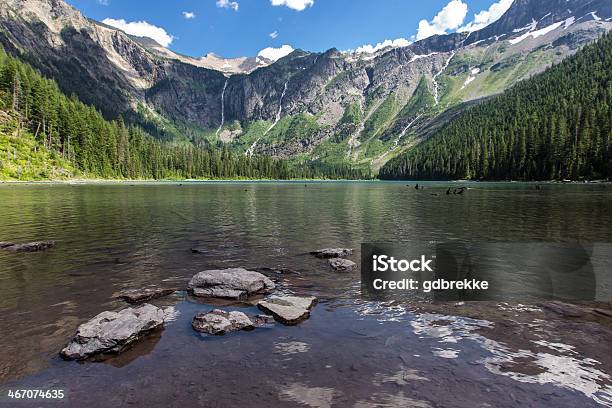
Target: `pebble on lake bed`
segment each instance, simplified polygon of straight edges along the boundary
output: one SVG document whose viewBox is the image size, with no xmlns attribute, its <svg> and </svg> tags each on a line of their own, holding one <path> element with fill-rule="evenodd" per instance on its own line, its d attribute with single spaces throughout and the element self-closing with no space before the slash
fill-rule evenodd
<svg viewBox="0 0 612 408">
<path fill-rule="evenodd" d="M 59 354 L 64 358 L 70 360 L 83 360 L 98 354 L 119 353 L 138 340 L 147 333 L 163 326 L 165 315 L 164 310 L 150 304 L 145 304 L 137 308 L 127 308 L 118 312 L 104 311 L 87 322 L 80 325 L 73 339 Z"/>
<path fill-rule="evenodd" d="M 258 303 L 258 307 L 265 312 L 270 313 L 278 321 L 286 325 L 295 325 L 309 318 L 310 314 L 310 311 L 317 301 L 317 297 L 277 296 L 264 299 Z"/>
</svg>

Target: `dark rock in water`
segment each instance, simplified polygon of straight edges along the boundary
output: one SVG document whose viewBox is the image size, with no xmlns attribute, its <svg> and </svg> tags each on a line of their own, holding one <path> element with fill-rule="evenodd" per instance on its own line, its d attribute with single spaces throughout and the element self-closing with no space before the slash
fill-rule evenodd
<svg viewBox="0 0 612 408">
<path fill-rule="evenodd" d="M 205 254 L 208 252 L 203 248 L 191 248 L 191 252 L 197 254 Z"/>
<path fill-rule="evenodd" d="M 282 268 L 278 268 L 260 267 L 262 268 L 257 268 L 257 271 L 262 272 L 269 273 L 273 273 L 279 275 L 299 275 L 301 274 L 297 271 L 288 268 L 280 267 Z"/>
<path fill-rule="evenodd" d="M 139 303 L 147 301 L 153 299 L 162 297 L 167 296 L 175 292 L 177 290 L 172 288 L 148 287 L 150 288 L 135 289 L 127 290 L 122 292 L 116 297 L 130 303 Z"/>
<path fill-rule="evenodd" d="M 562 316 L 569 317 L 581 317 L 587 314 L 588 312 L 581 308 L 581 307 L 561 302 L 554 301 L 556 302 L 545 302 L 538 305 L 543 308 Z"/>
<path fill-rule="evenodd" d="M 327 248 L 311 252 L 311 254 L 319 258 L 327 259 L 332 258 L 342 258 L 353 254 L 353 249 L 343 248 Z"/>
<path fill-rule="evenodd" d="M 593 309 L 593 311 L 594 313 L 612 318 L 612 310 L 600 309 L 601 308 L 597 308 Z"/>
<path fill-rule="evenodd" d="M 16 245 L 15 244 L 11 242 L 0 242 L 0 249 L 3 249 L 9 247 Z"/>
<path fill-rule="evenodd" d="M 275 323 L 273 316 L 266 315 L 264 314 L 254 316 L 251 320 L 255 323 L 255 325 L 259 327 L 261 326 L 265 326 L 274 325 Z"/>
<path fill-rule="evenodd" d="M 278 297 L 271 297 L 261 301 L 258 303 L 258 307 L 267 313 L 272 314 L 276 320 L 286 325 L 295 325 L 309 318 L 310 314 L 310 310 L 317 303 L 317 298 L 313 297 L 280 296 Z"/>
<path fill-rule="evenodd" d="M 55 241 L 38 241 L 36 242 L 25 243 L 19 244 L 15 244 L 3 247 L 0 247 L 7 250 L 17 252 L 31 252 L 44 251 L 51 248 L 55 245 Z M 7 242 L 2 244 L 8 244 Z"/>
<path fill-rule="evenodd" d="M 212 335 L 223 335 L 230 332 L 245 330 L 253 330 L 256 326 L 254 322 L 244 313 L 237 311 L 232 311 L 214 310 L 207 313 L 198 313 L 194 318 L 192 322 L 193 329 L 200 332 Z"/>
<path fill-rule="evenodd" d="M 155 329 L 163 326 L 165 314 L 162 309 L 150 304 L 146 304 L 138 308 L 127 308 L 117 312 L 106 311 L 99 314 L 87 322 L 80 325 L 74 338 L 60 353 L 63 358 L 71 360 L 82 360 L 98 354 L 119 353 L 138 340 L 147 333 Z"/>
<path fill-rule="evenodd" d="M 356 267 L 356 263 L 346 259 L 338 258 L 333 258 L 328 261 L 331 267 L 335 270 L 341 272 L 349 272 L 353 271 Z"/>
<path fill-rule="evenodd" d="M 241 268 L 233 268 L 222 270 L 210 270 L 201 272 L 195 275 L 190 281 L 188 287 L 190 292 L 194 295 L 200 297 L 235 299 L 243 299 L 256 294 L 266 294 L 275 289 L 275 284 L 263 274 Z"/>
</svg>

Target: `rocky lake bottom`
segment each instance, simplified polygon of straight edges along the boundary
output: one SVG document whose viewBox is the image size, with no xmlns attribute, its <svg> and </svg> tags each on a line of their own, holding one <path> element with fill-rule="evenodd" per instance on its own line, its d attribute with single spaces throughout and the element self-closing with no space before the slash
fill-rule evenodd
<svg viewBox="0 0 612 408">
<path fill-rule="evenodd" d="M 497 183 L 470 183 L 465 195 L 447 197 L 445 183 L 424 183 L 426 190 L 415 190 L 402 183 L 220 183 L 75 185 L 0 185 L 0 241 L 28 242 L 53 239 L 54 247 L 37 252 L 0 251 L 0 406 L 175 407 L 303 406 L 308 407 L 516 407 L 612 407 L 612 309 L 609 279 L 598 283 L 598 300 L 570 304 L 554 301 L 430 302 L 408 297 L 390 300 L 373 300 L 361 295 L 359 268 L 340 272 L 308 252 L 325 247 L 356 248 L 342 258 L 359 263 L 359 244 L 366 242 L 417 242 L 462 239 L 478 241 L 547 242 L 572 241 L 606 243 L 612 241 L 612 188 L 608 186 L 574 186 Z M 269 294 L 256 294 L 240 300 L 213 300 L 196 296 L 189 282 L 201 271 L 242 267 L 263 274 L 274 283 L 273 296 L 317 297 L 307 317 L 292 325 L 272 320 L 253 328 L 214 336 L 194 330 L 194 316 L 216 310 L 241 312 L 250 317 L 264 314 L 257 304 Z M 102 312 L 122 310 L 130 305 L 118 296 L 125 291 L 152 285 L 178 289 L 147 302 L 164 310 L 164 324 L 141 338 L 124 352 L 94 361 L 75 362 L 62 359 L 58 354 L 74 336 L 78 326 Z M 9 400 L 9 389 L 64 389 L 62 400 Z"/>
</svg>

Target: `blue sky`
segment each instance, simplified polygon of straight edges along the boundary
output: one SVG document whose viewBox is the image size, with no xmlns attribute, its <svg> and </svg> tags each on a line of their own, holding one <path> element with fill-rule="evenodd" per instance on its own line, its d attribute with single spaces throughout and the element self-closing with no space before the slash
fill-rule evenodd
<svg viewBox="0 0 612 408">
<path fill-rule="evenodd" d="M 196 57 L 212 52 L 225 57 L 254 56 L 267 47 L 277 48 L 286 45 L 311 51 L 323 51 L 333 47 L 343 50 L 356 49 L 363 45 L 399 39 L 401 44 L 438 33 L 481 27 L 494 20 L 508 8 L 513 0 L 170 0 L 67 0 L 88 17 L 114 25 L 134 34 L 149 35 L 176 52 Z"/>
</svg>

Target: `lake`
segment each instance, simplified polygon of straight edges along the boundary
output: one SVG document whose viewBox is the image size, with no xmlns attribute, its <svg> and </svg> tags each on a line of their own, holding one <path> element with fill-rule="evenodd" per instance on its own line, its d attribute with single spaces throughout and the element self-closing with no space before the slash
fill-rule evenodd
<svg viewBox="0 0 612 408">
<path fill-rule="evenodd" d="M 58 244 L 49 251 L 36 253 L 0 253 L 0 405 L 16 404 L 5 397 L 8 388 L 65 389 L 66 399 L 57 406 L 115 407 L 120 406 L 312 406 L 350 406 L 473 407 L 475 401 L 497 407 L 524 406 L 587 407 L 612 406 L 612 359 L 609 354 L 611 326 L 596 319 L 554 319 L 541 308 L 517 304 L 487 303 L 472 309 L 464 305 L 428 306 L 412 300 L 372 301 L 361 297 L 359 271 L 340 275 L 307 252 L 324 247 L 349 247 L 358 250 L 350 259 L 359 262 L 359 246 L 365 242 L 400 242 L 407 245 L 431 241 L 470 240 L 478 242 L 612 242 L 612 185 L 570 185 L 514 183 L 422 183 L 424 191 L 395 182 L 186 182 L 182 183 L 0 184 L 0 241 L 25 242 L 52 238 Z M 73 336 L 78 325 L 101 312 L 127 306 L 113 297 L 119 291 L 158 283 L 182 288 L 197 271 L 229 267 L 289 269 L 295 273 L 275 276 L 281 291 L 319 297 L 310 319 L 295 327 L 281 326 L 218 337 L 202 337 L 190 328 L 194 313 L 214 308 L 181 292 L 151 303 L 174 308 L 174 320 L 127 352 L 104 362 L 73 363 L 61 360 L 57 353 Z M 469 185 L 464 195 L 445 195 L 448 186 Z M 257 312 L 252 303 L 221 307 Z M 39 406 L 41 402 L 20 402 L 18 406 Z M 191 253 L 195 246 L 204 253 Z"/>
</svg>

